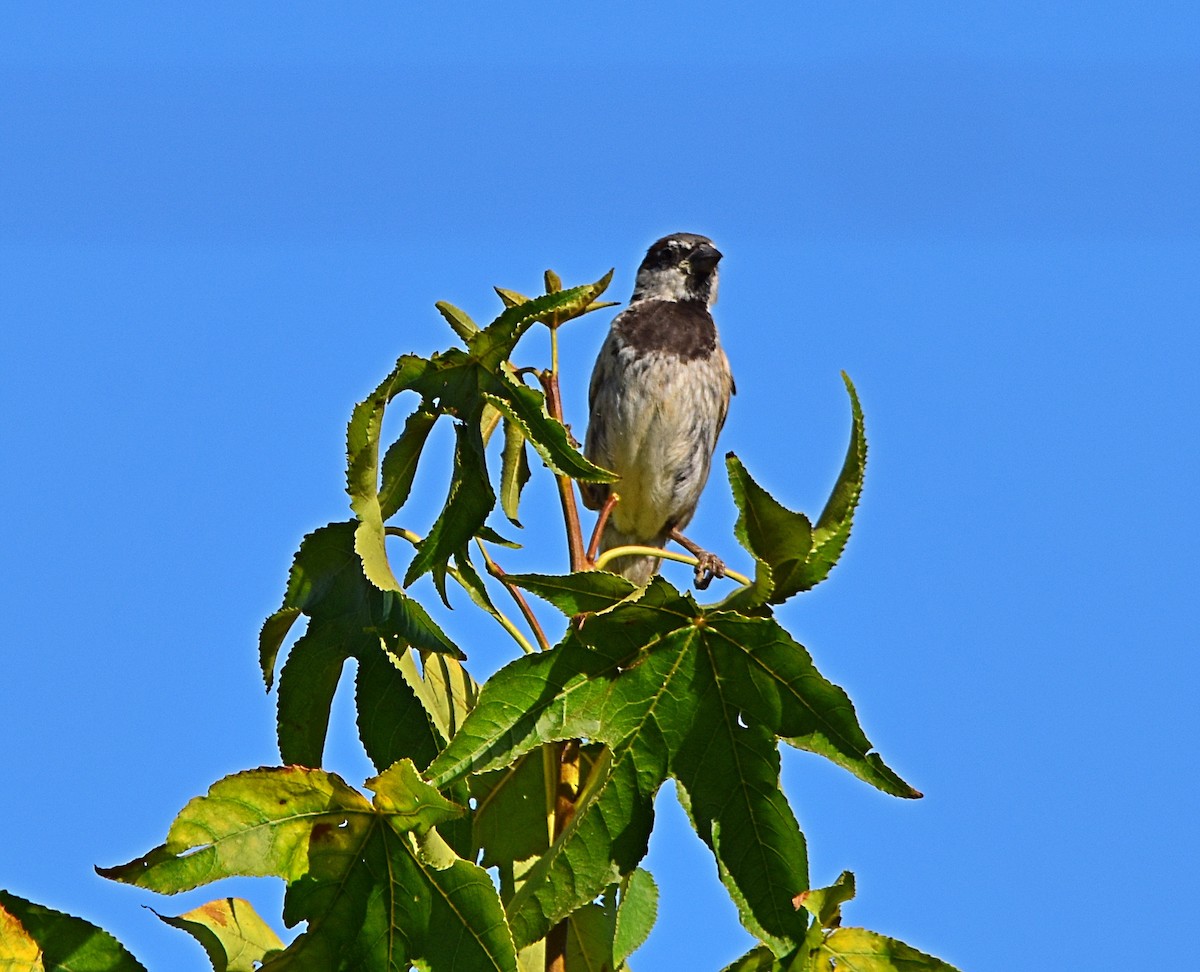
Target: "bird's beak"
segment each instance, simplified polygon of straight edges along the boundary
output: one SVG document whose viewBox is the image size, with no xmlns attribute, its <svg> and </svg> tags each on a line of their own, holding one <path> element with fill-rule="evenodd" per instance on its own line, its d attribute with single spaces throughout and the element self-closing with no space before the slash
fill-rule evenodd
<svg viewBox="0 0 1200 972">
<path fill-rule="evenodd" d="M 700 243 L 687 258 L 690 265 L 698 271 L 706 273 L 712 270 L 722 258 L 722 253 L 709 243 Z"/>
</svg>

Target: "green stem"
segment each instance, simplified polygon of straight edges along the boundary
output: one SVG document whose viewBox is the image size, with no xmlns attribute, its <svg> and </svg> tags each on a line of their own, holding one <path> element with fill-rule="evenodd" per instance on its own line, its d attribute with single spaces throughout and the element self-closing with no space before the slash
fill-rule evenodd
<svg viewBox="0 0 1200 972">
<path fill-rule="evenodd" d="M 688 554 L 665 550 L 661 548 L 645 546 L 630 545 L 616 547 L 606 550 L 596 559 L 595 569 L 602 570 L 615 558 L 623 556 L 650 556 L 696 566 L 699 560 Z M 724 575 L 747 587 L 752 583 L 751 579 L 740 573 L 726 568 Z"/>
<path fill-rule="evenodd" d="M 513 598 L 529 626 L 532 630 L 542 650 L 549 650 L 550 645 L 536 616 L 532 611 L 521 590 L 514 585 L 507 581 L 505 573 L 490 557 L 482 541 L 476 538 L 477 545 L 484 559 L 487 572 L 501 583 Z"/>
<path fill-rule="evenodd" d="M 515 623 L 495 607 L 489 605 L 484 607 L 517 643 L 524 653 L 529 654 L 533 653 L 537 650 L 522 633 Z M 387 535 L 399 537 L 415 545 L 422 539 L 417 533 L 401 528 L 387 525 L 384 530 Z M 447 573 L 465 590 L 470 594 L 470 589 L 458 570 L 447 565 Z"/>
</svg>

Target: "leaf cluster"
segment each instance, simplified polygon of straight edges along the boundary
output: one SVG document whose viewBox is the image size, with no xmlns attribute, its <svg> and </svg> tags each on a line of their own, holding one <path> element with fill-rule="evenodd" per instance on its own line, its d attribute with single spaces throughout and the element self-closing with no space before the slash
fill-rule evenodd
<svg viewBox="0 0 1200 972">
<path fill-rule="evenodd" d="M 730 452 L 725 463 L 738 514 L 734 535 L 754 563 L 753 579 L 708 605 L 659 576 L 644 588 L 589 564 L 559 575 L 503 572 L 488 549 L 507 544 L 488 522 L 496 507 L 516 526 L 532 448 L 559 484 L 568 535 L 573 531 L 574 483 L 616 479 L 581 455 L 562 417 L 556 386 L 559 327 L 595 309 L 611 275 L 569 290 L 548 270 L 545 294 L 532 298 L 497 287 L 505 309 L 484 328 L 447 302 L 436 306 L 462 343 L 426 358 L 406 354 L 352 414 L 347 431 L 347 489 L 353 516 L 306 535 L 293 560 L 282 605 L 263 623 L 258 652 L 268 689 L 294 626 L 304 624 L 277 676 L 279 765 L 228 775 L 183 808 L 160 845 L 133 861 L 98 871 L 108 878 L 170 895 L 235 875 L 276 877 L 286 883 L 283 923 L 306 929 L 288 945 L 243 901 L 226 897 L 165 921 L 197 938 L 217 970 L 504 970 L 624 970 L 654 924 L 659 892 L 644 867 L 658 791 L 669 778 L 745 926 L 761 942 L 727 971 L 946 970 L 950 966 L 876 933 L 841 926 L 841 906 L 854 895 L 850 874 L 829 888 L 810 890 L 806 839 L 780 783 L 780 743 L 822 756 L 889 795 L 920 797 L 874 750 L 846 693 L 821 675 L 808 651 L 781 625 L 774 608 L 826 579 L 846 546 L 863 485 L 866 457 L 863 411 L 848 377 L 852 422 L 846 459 L 816 523 L 776 501 Z M 142 968 L 122 948 L 93 926 L 4 894 L 0 904 L 0 960 L 18 968 Z M 522 652 L 480 687 L 466 670 L 464 653 L 407 587 L 428 573 L 444 602 L 448 577 L 509 633 Z M 332 698 L 350 659 L 355 660 L 357 733 L 377 771 L 362 793 L 322 766 Z M 453 472 L 442 508 L 423 537 L 388 523 L 406 506 L 431 429 L 443 418 L 454 428 Z M 512 358 L 522 337 L 538 323 L 551 334 L 551 368 L 518 367 Z M 529 609 L 526 593 L 561 611 L 561 634 L 551 647 Z M 417 396 L 396 439 L 383 449 L 384 413 L 406 391 Z M 78 954 L 114 955 L 108 965 L 68 964 L 46 941 L 84 942 Z M 497 584 L 517 600 L 533 640 L 495 605 Z M 488 441 L 501 429 L 500 470 L 488 471 Z M 472 561 L 473 544 L 482 554 L 491 586 Z M 404 570 L 393 569 L 397 552 L 412 550 Z"/>
</svg>

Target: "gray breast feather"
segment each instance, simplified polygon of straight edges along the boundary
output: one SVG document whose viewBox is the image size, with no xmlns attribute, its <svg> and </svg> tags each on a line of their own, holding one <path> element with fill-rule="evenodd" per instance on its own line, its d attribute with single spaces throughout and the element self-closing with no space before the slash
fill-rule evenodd
<svg viewBox="0 0 1200 972">
<path fill-rule="evenodd" d="M 670 528 L 684 526 L 690 521 L 710 471 L 712 455 L 727 411 L 732 384 L 727 358 L 717 344 L 708 355 L 684 361 L 671 351 L 634 348 L 624 342 L 618 327 L 614 326 L 601 350 L 590 384 L 590 417 L 585 446 L 587 458 L 621 475 L 615 487 L 621 497 L 611 516 L 612 529 L 631 542 L 661 545 Z M 585 501 L 595 509 L 607 499 L 608 487 L 585 489 Z"/>
</svg>

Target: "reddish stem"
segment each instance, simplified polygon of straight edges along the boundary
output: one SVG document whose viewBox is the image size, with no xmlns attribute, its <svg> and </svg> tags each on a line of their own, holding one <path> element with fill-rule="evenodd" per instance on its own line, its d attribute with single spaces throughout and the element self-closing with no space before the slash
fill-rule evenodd
<svg viewBox="0 0 1200 972">
<path fill-rule="evenodd" d="M 591 538 L 587 553 L 587 560 L 589 565 L 593 565 L 597 556 L 604 529 L 613 509 L 620 499 L 619 494 L 610 491 L 608 498 L 601 509 L 594 529 Z"/>
<path fill-rule="evenodd" d="M 558 474 L 556 478 L 566 528 L 571 571 L 579 571 L 585 569 L 586 565 L 581 526 L 573 481 L 569 476 Z M 541 371 L 538 376 L 543 388 L 549 414 L 561 424 L 565 425 L 562 407 L 557 373 L 550 371 Z"/>
<path fill-rule="evenodd" d="M 488 572 L 495 578 L 500 581 L 513 598 L 522 614 L 533 631 L 540 647 L 544 651 L 549 649 L 550 645 L 536 616 L 532 611 L 521 590 L 507 580 L 504 570 L 488 557 L 485 561 Z"/>
</svg>

